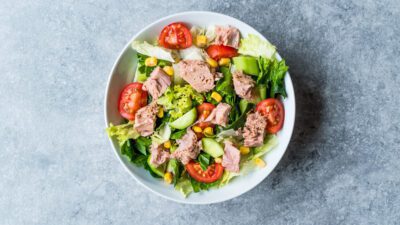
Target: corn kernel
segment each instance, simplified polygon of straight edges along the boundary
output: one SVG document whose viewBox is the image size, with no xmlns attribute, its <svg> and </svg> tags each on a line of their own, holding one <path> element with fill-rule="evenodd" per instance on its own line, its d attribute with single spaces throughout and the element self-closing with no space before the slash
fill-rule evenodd
<svg viewBox="0 0 400 225">
<path fill-rule="evenodd" d="M 198 126 L 193 126 L 192 128 L 194 132 L 199 133 L 203 132 L 202 131 L 202 128 Z"/>
<path fill-rule="evenodd" d="M 244 155 L 248 154 L 250 152 L 250 148 L 249 147 L 241 146 L 240 149 L 239 148 L 241 154 Z"/>
<path fill-rule="evenodd" d="M 207 42 L 207 37 L 204 35 L 200 35 L 196 36 L 196 41 L 195 41 L 197 46 L 201 48 L 206 46 Z"/>
<path fill-rule="evenodd" d="M 215 92 L 212 92 L 211 96 L 215 101 L 220 102 L 222 100 L 222 96 L 218 93 L 214 91 Z"/>
<path fill-rule="evenodd" d="M 162 107 L 160 107 L 158 111 L 157 115 L 159 118 L 163 118 L 164 114 L 164 111 Z"/>
<path fill-rule="evenodd" d="M 215 61 L 215 60 L 211 58 L 207 58 L 206 60 L 209 65 L 214 68 L 216 68 L 218 65 L 217 61 Z"/>
<path fill-rule="evenodd" d="M 222 66 L 228 66 L 230 63 L 231 62 L 229 58 L 221 58 L 218 62 L 219 65 Z"/>
<path fill-rule="evenodd" d="M 256 165 L 261 168 L 265 167 L 266 165 L 266 164 L 262 159 L 258 158 L 257 158 L 254 160 Z"/>
<path fill-rule="evenodd" d="M 167 184 L 171 184 L 172 182 L 172 177 L 173 177 L 171 172 L 166 172 L 164 175 L 164 180 Z"/>
<path fill-rule="evenodd" d="M 213 134 L 213 128 L 211 127 L 207 127 L 203 130 L 203 134 L 206 136 L 212 136 Z"/>
<path fill-rule="evenodd" d="M 153 67 L 157 65 L 157 58 L 153 57 L 148 57 L 147 59 L 146 57 L 145 64 L 145 65 L 149 67 Z"/>
<path fill-rule="evenodd" d="M 169 66 L 164 66 L 163 68 L 164 72 L 170 76 L 173 76 L 174 75 L 174 71 L 173 67 Z"/>
<path fill-rule="evenodd" d="M 214 159 L 215 163 L 221 163 L 222 161 L 223 160 L 219 157 Z"/>
<path fill-rule="evenodd" d="M 163 143 L 165 144 L 163 144 L 165 148 L 169 149 L 170 147 L 171 149 L 171 144 L 170 140 L 167 141 Z"/>
</svg>

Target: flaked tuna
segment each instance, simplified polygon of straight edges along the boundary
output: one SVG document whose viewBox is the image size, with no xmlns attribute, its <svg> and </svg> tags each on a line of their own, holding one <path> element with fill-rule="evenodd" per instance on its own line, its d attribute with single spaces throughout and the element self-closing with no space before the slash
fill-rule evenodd
<svg viewBox="0 0 400 225">
<path fill-rule="evenodd" d="M 225 145 L 224 150 L 224 154 L 222 160 L 222 166 L 228 171 L 238 173 L 239 171 L 240 155 L 240 151 L 234 146 L 233 145 L 231 141 L 225 140 L 224 143 Z"/>
<path fill-rule="evenodd" d="M 242 98 L 246 100 L 251 101 L 256 97 L 255 91 L 255 87 L 256 83 L 255 82 L 250 76 L 246 75 L 241 71 L 235 70 L 232 74 L 235 93 Z"/>
<path fill-rule="evenodd" d="M 188 128 L 186 133 L 182 138 L 177 140 L 178 145 L 179 145 L 175 152 L 172 153 L 171 157 L 177 159 L 182 162 L 182 164 L 186 165 L 190 160 L 195 159 L 196 159 L 200 151 L 200 149 L 198 145 L 196 134 L 190 129 L 192 128 Z"/>
<path fill-rule="evenodd" d="M 239 30 L 237 28 L 230 26 L 216 26 L 215 29 L 216 38 L 215 39 L 213 43 L 213 44 L 218 45 L 222 45 L 229 46 L 235 48 L 239 48 L 240 34 Z"/>
<path fill-rule="evenodd" d="M 247 115 L 247 117 L 245 125 L 243 129 L 244 145 L 244 146 L 251 147 L 255 147 L 260 146 L 262 145 L 264 140 L 265 130 L 267 124 L 267 120 L 260 114 L 258 112 L 254 112 Z"/>
<path fill-rule="evenodd" d="M 157 102 L 152 102 L 152 103 L 138 110 L 135 116 L 135 120 L 134 127 L 139 133 L 142 136 L 150 136 L 154 131 L 155 123 L 156 119 L 156 115 L 158 111 L 158 107 L 156 103 Z"/>
<path fill-rule="evenodd" d="M 170 155 L 168 150 L 163 147 L 163 145 L 160 145 L 156 143 L 152 143 L 150 150 L 151 154 L 151 156 L 150 161 L 152 165 L 158 166 L 164 163 L 169 159 Z"/>
<path fill-rule="evenodd" d="M 169 76 L 160 68 L 162 67 L 158 67 L 154 69 L 150 75 L 150 77 L 144 82 L 143 86 L 143 90 L 148 91 L 150 95 L 151 95 L 153 99 L 158 99 L 165 91 L 171 84 L 171 80 Z"/>
<path fill-rule="evenodd" d="M 207 92 L 211 90 L 215 87 L 215 74 L 211 72 L 210 68 L 206 62 L 199 60 L 183 60 L 178 63 L 179 72 L 179 76 L 181 77 L 188 83 L 198 92 Z"/>
<path fill-rule="evenodd" d="M 228 117 L 232 107 L 229 104 L 225 103 L 219 103 L 216 108 L 213 109 L 213 110 L 210 114 L 205 120 L 205 122 L 211 122 L 211 123 L 225 127 L 228 121 Z"/>
</svg>

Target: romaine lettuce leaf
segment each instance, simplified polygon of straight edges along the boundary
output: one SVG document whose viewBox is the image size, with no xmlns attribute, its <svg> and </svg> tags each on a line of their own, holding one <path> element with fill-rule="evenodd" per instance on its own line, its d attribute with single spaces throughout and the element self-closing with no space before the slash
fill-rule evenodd
<svg viewBox="0 0 400 225">
<path fill-rule="evenodd" d="M 254 148 L 252 157 L 248 158 L 251 159 L 257 158 L 262 156 L 271 150 L 276 146 L 278 145 L 278 140 L 276 136 L 277 135 L 267 135 L 264 140 L 264 144 L 261 146 Z"/>
<path fill-rule="evenodd" d="M 190 179 L 184 176 L 182 176 L 178 181 L 175 187 L 175 189 L 181 192 L 184 197 L 187 197 L 192 191 L 193 193 L 193 188 Z"/>
<path fill-rule="evenodd" d="M 111 122 L 110 125 L 107 129 L 106 127 L 106 131 L 109 137 L 115 137 L 118 141 L 118 142 L 121 147 L 123 143 L 129 139 L 135 139 L 139 137 L 140 135 L 133 126 L 134 122 L 132 121 L 129 122 L 124 124 L 114 126 Z"/>
<path fill-rule="evenodd" d="M 253 34 L 249 34 L 246 38 L 242 38 L 240 42 L 240 46 L 238 51 L 240 54 L 252 56 L 257 57 L 264 57 L 269 59 L 273 58 L 276 51 L 276 47 L 274 46 L 266 40 L 262 40 L 259 36 Z"/>
<path fill-rule="evenodd" d="M 131 45 L 131 47 L 139 53 L 145 55 L 155 57 L 158 59 L 167 60 L 165 61 L 173 62 L 175 61 L 173 57 L 172 51 L 168 49 L 157 46 L 152 45 L 146 42 L 147 41 L 141 42 L 137 41 L 133 41 Z"/>
</svg>

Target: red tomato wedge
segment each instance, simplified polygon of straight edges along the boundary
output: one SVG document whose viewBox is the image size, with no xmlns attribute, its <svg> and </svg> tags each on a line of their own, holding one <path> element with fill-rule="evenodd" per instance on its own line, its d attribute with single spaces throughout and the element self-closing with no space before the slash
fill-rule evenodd
<svg viewBox="0 0 400 225">
<path fill-rule="evenodd" d="M 205 120 L 210 114 L 215 107 L 214 105 L 210 103 L 205 102 L 198 106 L 197 107 L 198 119 Z M 207 127 L 213 127 L 213 124 L 209 122 L 201 122 L 197 125 L 203 129 Z"/>
<path fill-rule="evenodd" d="M 237 49 L 236 49 L 232 47 L 221 45 L 210 45 L 206 50 L 207 53 L 212 59 L 217 60 L 221 59 L 222 58 L 230 58 L 234 57 L 238 55 Z"/>
<path fill-rule="evenodd" d="M 122 117 L 123 117 L 129 120 L 133 120 L 135 119 L 135 115 L 138 110 L 147 104 L 147 92 L 142 90 L 142 88 L 143 84 L 138 82 L 134 82 L 125 86 L 123 90 L 120 94 L 119 101 L 119 111 Z"/>
<path fill-rule="evenodd" d="M 180 22 L 175 22 L 177 23 L 172 23 L 163 28 L 159 36 L 159 44 L 164 47 L 170 49 L 182 49 L 190 47 L 192 44 L 192 36 L 189 29 L 187 27 L 184 23 Z"/>
<path fill-rule="evenodd" d="M 267 119 L 267 124 L 266 128 L 267 132 L 272 134 L 276 133 L 282 128 L 284 120 L 284 110 L 283 105 L 278 99 L 272 98 L 268 98 L 258 103 L 256 107 L 256 111 L 257 111 Z"/>
<path fill-rule="evenodd" d="M 207 170 L 203 171 L 199 163 L 197 162 L 191 161 L 185 166 L 190 176 L 196 180 L 196 181 L 206 183 L 211 183 L 216 181 L 222 176 L 224 169 L 222 165 L 218 163 L 215 163 L 208 166 Z"/>
</svg>

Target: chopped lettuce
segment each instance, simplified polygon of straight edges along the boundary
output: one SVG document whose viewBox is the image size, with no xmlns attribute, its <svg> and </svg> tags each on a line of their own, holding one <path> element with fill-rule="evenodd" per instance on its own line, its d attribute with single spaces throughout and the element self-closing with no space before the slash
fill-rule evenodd
<svg viewBox="0 0 400 225">
<path fill-rule="evenodd" d="M 185 85 L 181 86 L 176 84 L 173 88 L 169 87 L 163 95 L 157 101 L 158 104 L 164 106 L 165 109 L 169 110 L 170 117 L 170 121 L 173 121 L 184 115 L 187 112 L 195 106 L 199 105 L 199 104 L 203 103 L 203 96 L 197 92 L 189 85 Z"/>
<path fill-rule="evenodd" d="M 171 50 L 156 46 L 150 44 L 145 41 L 141 43 L 142 42 L 137 41 L 133 41 L 131 45 L 131 47 L 139 53 L 145 55 L 155 57 L 158 59 L 167 60 L 165 61 L 173 62 L 175 61 Z"/>
<path fill-rule="evenodd" d="M 205 35 L 207 38 L 207 40 L 209 43 L 213 41 L 216 37 L 216 31 L 215 33 L 216 28 L 215 25 L 211 25 L 209 26 L 208 26 L 206 30 Z"/>
<path fill-rule="evenodd" d="M 285 63 L 285 60 L 277 61 L 276 59 L 270 60 L 266 58 L 260 57 L 258 61 L 258 65 L 260 70 L 260 72 L 257 79 L 257 83 L 259 86 L 262 85 L 265 87 L 265 93 L 259 93 L 265 95 L 266 97 L 275 98 L 279 94 L 284 97 L 288 97 L 285 89 L 284 80 L 285 75 L 288 68 Z"/>
<path fill-rule="evenodd" d="M 178 182 L 179 181 L 182 168 L 181 164 L 175 159 L 170 159 L 168 162 L 167 167 L 167 171 L 172 173 L 173 175 L 173 183 L 175 186 Z"/>
<path fill-rule="evenodd" d="M 191 47 L 185 49 L 181 49 L 179 52 L 181 57 L 181 59 L 186 60 L 200 60 L 204 61 L 205 57 L 205 55 L 204 50 L 195 46 L 191 46 Z"/>
<path fill-rule="evenodd" d="M 120 146 L 122 146 L 122 144 L 129 139 L 135 139 L 139 137 L 140 135 L 133 126 L 133 121 L 130 121 L 130 122 L 123 124 L 114 126 L 111 122 L 110 125 L 107 129 L 106 127 L 106 132 L 108 133 L 109 137 L 115 137 L 118 141 Z"/>
<path fill-rule="evenodd" d="M 192 26 L 192 28 L 190 30 L 191 34 L 193 38 L 197 36 L 198 35 L 204 35 L 205 33 L 205 29 L 202 28 L 198 26 Z"/>
<path fill-rule="evenodd" d="M 191 183 L 190 179 L 184 176 L 182 176 L 178 181 L 176 184 L 175 189 L 181 192 L 184 197 L 187 197 L 190 193 L 194 191 Z"/>
<path fill-rule="evenodd" d="M 149 77 L 151 73 L 156 67 L 150 67 L 145 65 L 145 61 L 149 56 L 138 53 L 137 52 L 138 61 L 134 79 L 134 81 L 138 81 L 143 82 Z M 168 65 L 169 67 L 171 64 L 171 62 L 164 60 L 159 59 L 158 61 L 157 59 L 157 66 L 163 67 Z"/>
<path fill-rule="evenodd" d="M 271 150 L 276 146 L 278 145 L 278 140 L 276 136 L 277 135 L 267 135 L 264 140 L 264 144 L 261 146 L 254 148 L 252 157 L 249 158 L 252 159 L 257 158 L 262 156 Z"/>
<path fill-rule="evenodd" d="M 273 58 L 276 51 L 276 47 L 274 46 L 266 40 L 262 40 L 259 36 L 253 34 L 249 34 L 246 38 L 242 38 L 240 42 L 240 46 L 238 51 L 240 54 L 252 56 L 257 57 L 264 57 L 269 59 Z"/>
</svg>

